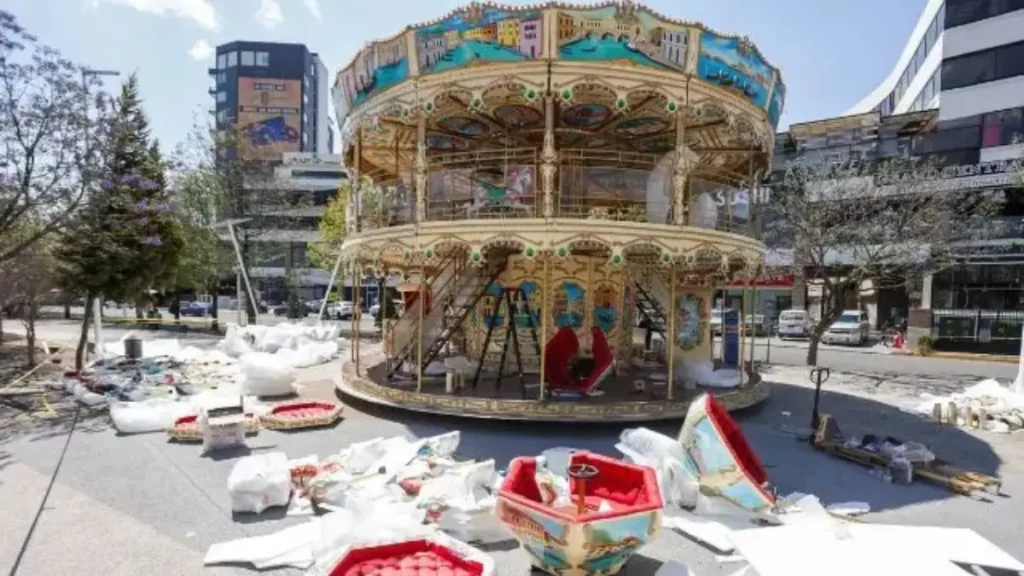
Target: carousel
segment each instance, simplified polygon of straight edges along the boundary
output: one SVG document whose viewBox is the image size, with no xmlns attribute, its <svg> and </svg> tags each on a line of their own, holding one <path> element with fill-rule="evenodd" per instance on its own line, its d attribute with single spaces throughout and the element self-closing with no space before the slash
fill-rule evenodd
<svg viewBox="0 0 1024 576">
<path fill-rule="evenodd" d="M 336 77 L 333 96 L 342 124 L 343 157 L 352 183 L 341 262 L 348 276 L 389 278 L 397 287 L 395 313 L 386 301 L 378 337 L 357 337 L 338 385 L 342 393 L 372 402 L 452 415 L 530 420 L 646 420 L 683 417 L 692 399 L 710 387 L 728 410 L 763 401 L 767 391 L 744 357 L 744 336 L 727 329 L 720 344 L 711 332 L 711 311 L 716 290 L 758 280 L 766 247 L 757 237 L 756 185 L 769 168 L 786 89 L 779 74 L 747 38 L 716 32 L 700 24 L 668 18 L 630 1 L 583 7 L 553 3 L 523 8 L 476 4 L 366 46 Z"/>
</svg>

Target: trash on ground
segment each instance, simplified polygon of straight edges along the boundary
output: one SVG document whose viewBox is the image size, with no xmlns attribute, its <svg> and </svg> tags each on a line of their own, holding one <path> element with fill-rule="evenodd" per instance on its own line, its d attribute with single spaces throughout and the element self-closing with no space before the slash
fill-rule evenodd
<svg viewBox="0 0 1024 576">
<path fill-rule="evenodd" d="M 920 402 L 902 409 L 908 412 L 927 417 L 941 423 L 965 427 L 982 429 L 998 433 L 1007 433 L 1024 428 L 1024 395 L 1018 393 L 994 379 L 985 379 L 959 393 L 955 393 L 947 396 L 937 396 L 929 394 L 922 394 Z"/>
</svg>

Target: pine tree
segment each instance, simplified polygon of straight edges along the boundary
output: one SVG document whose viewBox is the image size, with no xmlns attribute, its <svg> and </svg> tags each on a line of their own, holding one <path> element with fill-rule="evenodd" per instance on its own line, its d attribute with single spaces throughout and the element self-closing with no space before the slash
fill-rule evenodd
<svg viewBox="0 0 1024 576">
<path fill-rule="evenodd" d="M 173 204 L 166 187 L 165 165 L 157 142 L 150 142 L 148 121 L 142 108 L 137 79 L 133 74 L 124 85 L 115 107 L 115 120 L 105 148 L 107 156 L 103 178 L 92 192 L 85 208 L 64 234 L 58 253 L 61 282 L 65 288 L 87 293 L 87 300 L 76 360 L 76 368 L 81 370 L 94 299 L 100 297 L 121 301 L 138 301 L 144 299 L 151 288 L 160 286 L 171 278 L 179 259 L 182 245 L 181 228 L 174 215 Z"/>
</svg>

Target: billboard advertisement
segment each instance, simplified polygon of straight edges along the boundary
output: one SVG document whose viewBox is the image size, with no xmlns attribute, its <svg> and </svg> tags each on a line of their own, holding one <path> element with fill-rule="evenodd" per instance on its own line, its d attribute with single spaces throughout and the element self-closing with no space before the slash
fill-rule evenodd
<svg viewBox="0 0 1024 576">
<path fill-rule="evenodd" d="M 239 81 L 238 92 L 238 125 L 240 132 L 242 154 L 269 159 L 280 159 L 283 153 L 300 152 L 302 123 L 301 109 L 302 101 L 302 80 L 241 77 Z"/>
</svg>

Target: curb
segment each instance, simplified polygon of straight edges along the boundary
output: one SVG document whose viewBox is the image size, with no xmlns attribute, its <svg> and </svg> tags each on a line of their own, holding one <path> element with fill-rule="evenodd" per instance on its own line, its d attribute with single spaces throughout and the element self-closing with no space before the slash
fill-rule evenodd
<svg viewBox="0 0 1024 576">
<path fill-rule="evenodd" d="M 993 355 L 962 353 L 948 352 L 933 352 L 926 354 L 922 354 L 916 350 L 906 353 L 907 356 L 926 359 L 933 358 L 981 362 L 992 362 L 1010 364 L 1016 364 L 1020 361 L 1018 357 L 1001 355 Z"/>
</svg>

